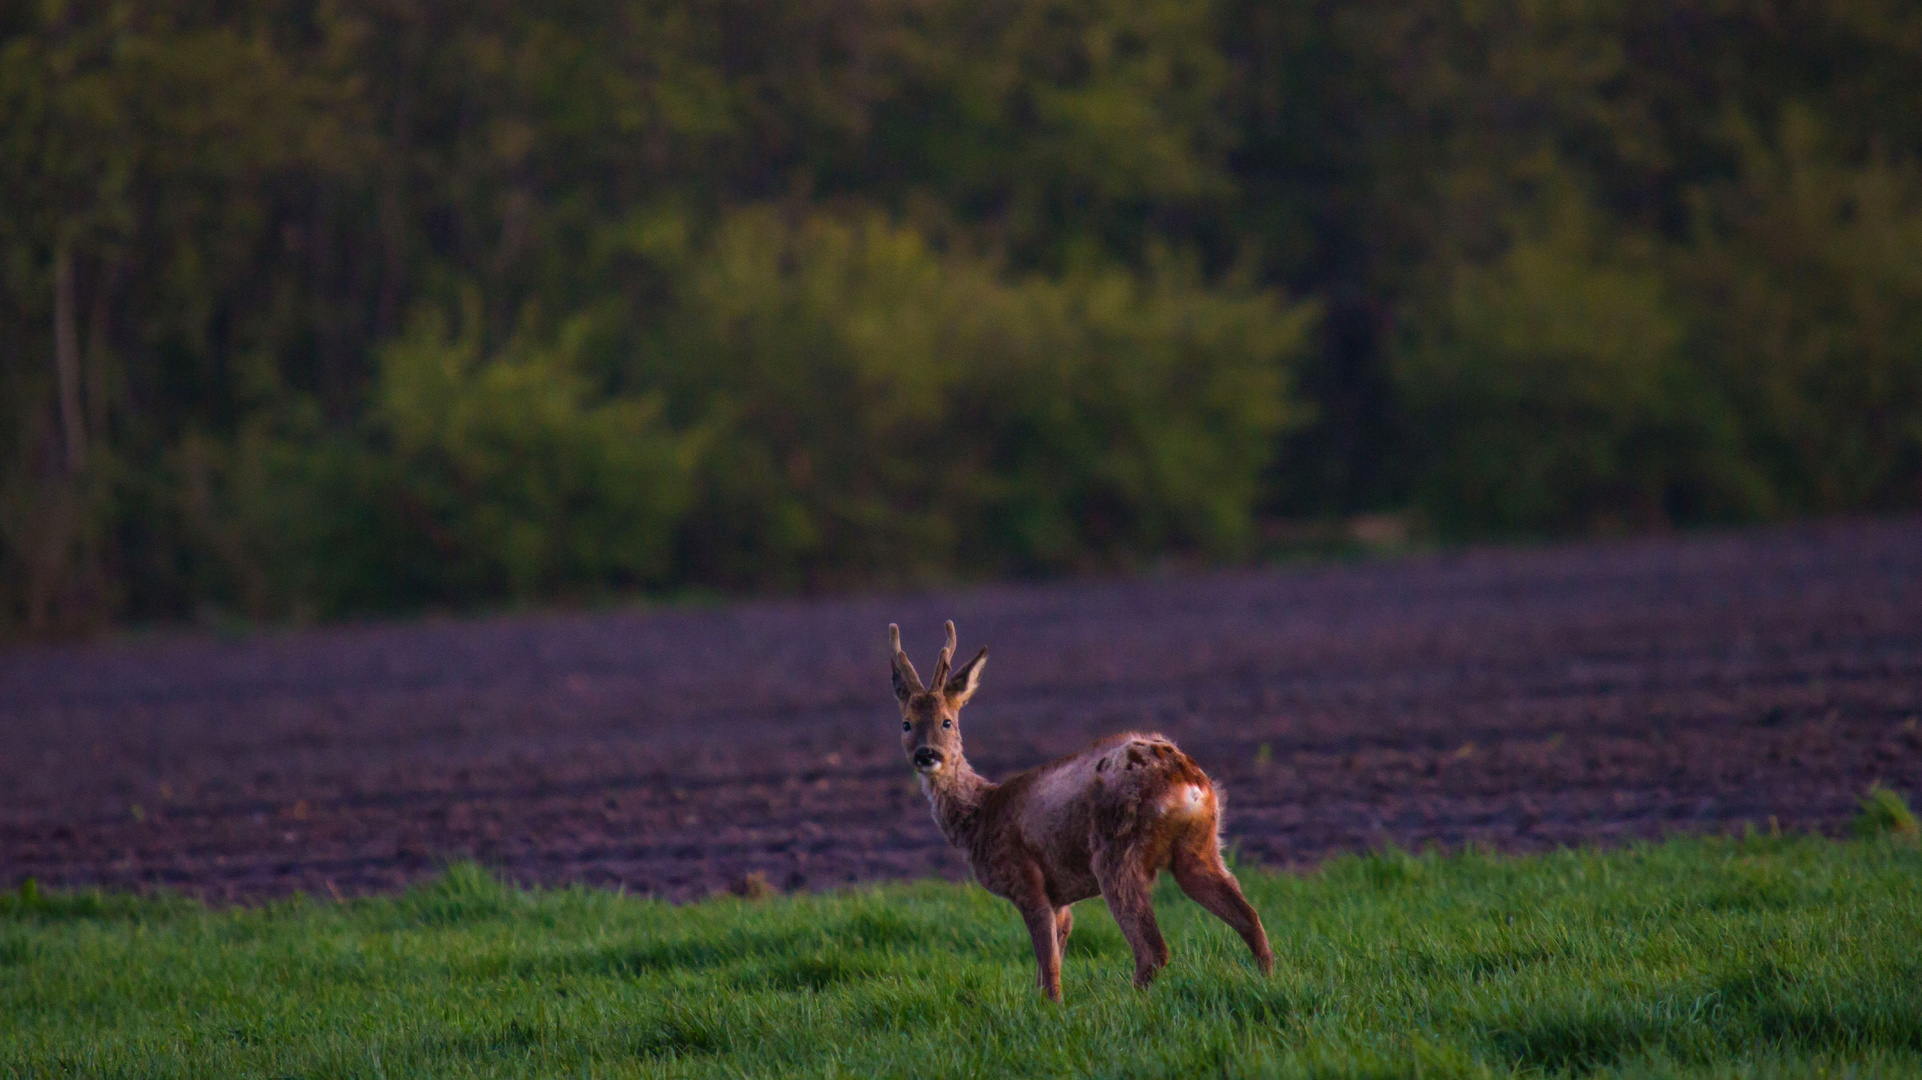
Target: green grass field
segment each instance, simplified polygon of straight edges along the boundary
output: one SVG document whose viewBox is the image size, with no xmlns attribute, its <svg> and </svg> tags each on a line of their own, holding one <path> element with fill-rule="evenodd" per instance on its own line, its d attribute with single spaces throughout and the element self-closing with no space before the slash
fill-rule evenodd
<svg viewBox="0 0 1922 1080">
<path fill-rule="evenodd" d="M 520 891 L 467 866 L 402 896 L 339 903 L 298 900 L 255 909 L 211 910 L 178 900 L 17 892 L 0 900 L 0 1074 L 39 1077 L 359 1076 L 1442 1076 L 1525 1075 L 1689 1076 L 1922 1075 L 1922 851 L 1902 836 L 1859 840 L 1756 836 L 1531 857 L 1385 855 L 1337 860 L 1313 875 L 1241 874 L 1275 941 L 1277 975 L 1259 978 L 1239 941 L 1163 881 L 1156 900 L 1175 960 L 1149 992 L 1131 989 L 1129 951 L 1098 900 L 1083 904 L 1067 954 L 1063 1007 L 1036 996 L 1027 939 L 1011 908 L 971 886 L 925 883 L 759 901 L 726 898 L 680 908 L 596 890 Z"/>
</svg>

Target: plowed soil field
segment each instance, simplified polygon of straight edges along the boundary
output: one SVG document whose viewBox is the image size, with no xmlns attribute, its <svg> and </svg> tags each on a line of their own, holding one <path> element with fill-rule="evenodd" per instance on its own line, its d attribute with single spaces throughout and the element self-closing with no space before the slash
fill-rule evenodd
<svg viewBox="0 0 1922 1080">
<path fill-rule="evenodd" d="M 965 715 L 970 759 L 990 777 L 1029 767 L 1117 730 L 1157 730 L 1174 738 L 1226 787 L 1226 833 L 1245 859 L 1281 866 L 1388 843 L 1525 850 L 1745 827 L 1838 831 L 1871 781 L 1922 796 L 1922 518 L 1529 549 L 1484 549 L 1395 560 L 837 600 L 334 627 L 229 638 L 166 636 L 0 653 L 0 884 L 182 889 L 219 902 L 286 894 L 347 895 L 395 888 L 468 856 L 528 883 L 586 882 L 683 900 L 738 886 L 756 871 L 779 888 L 825 888 L 864 880 L 967 872 L 936 831 L 903 758 L 887 673 L 885 624 L 898 620 L 916 664 L 928 671 L 947 616 L 959 622 L 962 651 L 992 647 L 982 690 Z"/>
</svg>

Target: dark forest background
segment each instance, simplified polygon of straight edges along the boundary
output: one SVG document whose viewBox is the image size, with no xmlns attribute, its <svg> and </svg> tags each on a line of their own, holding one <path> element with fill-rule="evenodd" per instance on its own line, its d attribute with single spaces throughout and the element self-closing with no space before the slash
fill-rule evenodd
<svg viewBox="0 0 1922 1080">
<path fill-rule="evenodd" d="M 1115 568 L 1150 558 L 1246 559 L 1298 523 L 1391 511 L 1434 538 L 1605 532 L 1922 506 L 1922 8 L 1909 0 L 500 0 L 149 0 L 127 3 L 0 0 L 0 633 L 42 635 L 209 612 L 276 620 L 695 589 L 808 589 Z"/>
</svg>

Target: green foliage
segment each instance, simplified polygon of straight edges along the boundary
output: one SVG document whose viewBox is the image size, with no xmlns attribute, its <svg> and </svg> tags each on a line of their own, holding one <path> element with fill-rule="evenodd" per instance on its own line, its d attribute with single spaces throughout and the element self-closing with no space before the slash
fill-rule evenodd
<svg viewBox="0 0 1922 1080">
<path fill-rule="evenodd" d="M 1398 296 L 1399 336 L 1389 353 L 1399 395 L 1391 448 L 1407 454 L 1414 497 L 1450 532 L 1557 532 L 1916 505 L 1912 319 L 1914 172 L 1922 142 L 1897 74 L 1918 63 L 1912 16 L 1818 2 L 1781 19 L 1754 8 L 1695 2 L 1661 5 L 1396 3 L 1364 3 L 1349 15 L 1362 34 L 1375 124 L 1399 123 L 1377 149 L 1377 242 L 1411 245 L 1420 255 L 1380 261 L 1359 287 Z"/>
<path fill-rule="evenodd" d="M 450 340 L 438 315 L 429 313 L 382 353 L 370 423 L 380 440 L 372 467 L 389 469 L 405 535 L 395 539 L 418 560 L 405 575 L 428 582 L 437 599 L 500 595 L 525 600 L 574 588 L 658 583 L 670 567 L 672 528 L 683 503 L 699 436 L 667 431 L 657 402 L 647 397 L 597 399 L 573 360 L 585 327 L 570 323 L 555 344 L 539 348 L 512 341 L 498 354 L 482 359 L 477 332 Z"/>
<path fill-rule="evenodd" d="M 1245 870 L 1239 876 L 1274 937 L 1276 974 L 1259 977 L 1241 942 L 1164 880 L 1154 899 L 1175 958 L 1149 991 L 1132 990 L 1129 950 L 1099 901 L 1080 904 L 1064 963 L 1065 1005 L 1038 998 L 1026 935 L 1011 908 L 973 886 L 921 883 L 749 902 L 726 897 L 680 908 L 597 890 L 522 891 L 466 865 L 398 897 L 223 910 L 133 897 L 55 917 L 0 899 L 0 1071 L 30 1075 L 168 1075 L 1025 1076 L 1520 1075 L 1671 1076 L 1914 1075 L 1922 1072 L 1922 1012 L 1910 942 L 1920 929 L 1913 891 L 1922 856 L 1914 846 L 1761 836 L 1516 858 L 1409 854 L 1339 859 L 1306 877 Z"/>
<path fill-rule="evenodd" d="M 1491 264 L 1458 266 L 1448 287 L 1417 321 L 1399 358 L 1397 374 L 1423 448 L 1422 506 L 1447 531 L 1575 531 L 1652 526 L 1681 517 L 1731 516 L 1758 512 L 1759 487 L 1733 442 L 1733 417 L 1713 384 L 1691 365 L 1684 345 L 1684 321 L 1652 258 L 1599 252 L 1587 208 L 1570 200 L 1541 235 L 1523 235 Z"/>
<path fill-rule="evenodd" d="M 792 587 L 1120 565 L 1170 552 L 1231 559 L 1249 553 L 1257 519 L 1417 509 L 1446 534 L 1563 533 L 1922 506 L 1922 34 L 1901 5 L 1357 0 L 1068 0 L 843 4 L 408 4 L 77 0 L 0 9 L 0 596 L 0 633 L 50 634 L 219 609 L 258 617 L 505 602 L 684 587 Z"/>
<path fill-rule="evenodd" d="M 704 478 L 706 495 L 690 526 L 698 576 L 732 582 L 923 576 L 961 569 L 1046 570 L 1174 548 L 1230 555 L 1247 547 L 1259 477 L 1278 431 L 1293 418 L 1286 375 L 1307 334 L 1313 313 L 1250 289 L 1204 286 L 1176 264 L 1139 277 L 1114 269 L 1004 282 L 984 260 L 933 252 L 920 235 L 870 215 L 850 222 L 816 216 L 791 224 L 769 209 L 732 214 L 683 272 L 685 295 L 648 361 L 642 381 L 669 384 L 680 416 L 726 418 Z"/>
<path fill-rule="evenodd" d="M 672 569 L 674 531 L 702 443 L 701 432 L 675 433 L 664 424 L 658 402 L 648 397 L 609 398 L 594 392 L 577 359 L 585 327 L 571 323 L 551 345 L 513 341 L 485 358 L 472 331 L 450 337 L 443 315 L 430 309 L 380 355 L 373 404 L 360 431 L 338 434 L 321 431 L 309 411 L 243 430 L 231 455 L 211 446 L 187 461 L 188 487 L 214 490 L 200 519 L 244 608 L 259 614 L 324 614 L 585 594 L 661 583 Z"/>
<path fill-rule="evenodd" d="M 1006 283 L 987 261 L 935 253 L 918 234 L 871 215 L 849 222 L 817 215 L 791 224 L 769 209 L 730 214 L 706 240 L 642 248 L 676 292 L 655 336 L 607 355 L 605 317 L 575 315 L 543 346 L 520 334 L 483 359 L 471 290 L 458 334 L 431 308 L 382 353 L 361 431 L 330 435 L 300 411 L 243 432 L 233 455 L 194 441 L 188 470 L 221 511 L 199 514 L 247 610 L 320 613 L 588 594 L 692 580 L 779 587 L 861 579 L 924 580 L 964 571 L 1061 569 L 1178 547 L 1229 555 L 1247 548 L 1260 473 L 1291 410 L 1286 374 L 1313 314 L 1249 289 L 1207 288 L 1172 263 L 1144 280 L 1119 270 Z M 645 393 L 596 390 L 607 383 L 656 388 Z"/>
<path fill-rule="evenodd" d="M 1789 111 L 1771 140 L 1745 126 L 1737 129 L 1745 166 L 1740 184 L 1715 193 L 1702 242 L 1684 257 L 1681 277 L 1700 298 L 1701 343 L 1746 419 L 1752 455 L 1785 505 L 1830 511 L 1913 506 L 1922 494 L 1922 162 L 1877 151 L 1854 163 L 1833 151 L 1819 120 L 1803 107 Z"/>
</svg>

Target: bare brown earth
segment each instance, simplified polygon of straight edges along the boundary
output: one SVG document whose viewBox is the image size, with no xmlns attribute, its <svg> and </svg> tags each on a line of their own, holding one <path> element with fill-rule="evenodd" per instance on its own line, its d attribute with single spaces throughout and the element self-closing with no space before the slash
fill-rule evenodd
<svg viewBox="0 0 1922 1080">
<path fill-rule="evenodd" d="M 778 887 L 826 888 L 858 880 L 966 873 L 936 832 L 902 758 L 887 673 L 884 626 L 894 619 L 926 669 L 947 616 L 959 621 L 963 649 L 993 647 L 982 691 L 966 717 L 971 757 L 989 776 L 1026 768 L 1116 730 L 1155 729 L 1172 736 L 1226 786 L 1228 837 L 1252 861 L 1291 865 L 1386 843 L 1531 849 L 1743 827 L 1837 831 L 1872 780 L 1922 795 L 1922 518 L 1523 550 L 1485 550 L 1388 561 L 822 602 L 753 602 L 712 609 L 514 617 L 264 633 L 246 639 L 154 638 L 0 654 L 0 883 L 184 889 L 216 900 L 390 890 L 467 855 L 533 883 L 585 882 L 680 899 L 725 889 L 757 870 Z"/>
</svg>

